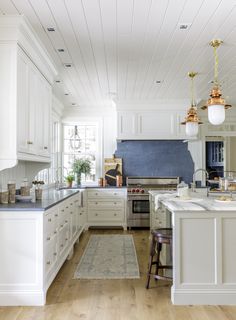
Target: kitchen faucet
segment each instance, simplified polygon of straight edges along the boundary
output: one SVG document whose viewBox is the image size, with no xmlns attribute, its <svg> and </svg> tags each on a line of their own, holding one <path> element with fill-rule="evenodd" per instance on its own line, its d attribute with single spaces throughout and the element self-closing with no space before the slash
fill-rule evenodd
<svg viewBox="0 0 236 320">
<path fill-rule="evenodd" d="M 196 170 L 195 170 L 193 174 L 192 190 L 193 191 L 195 190 L 196 186 L 196 174 L 201 171 L 205 173 L 205 186 L 207 186 L 207 179 L 209 179 L 209 175 L 206 169 L 200 168 Z"/>
</svg>

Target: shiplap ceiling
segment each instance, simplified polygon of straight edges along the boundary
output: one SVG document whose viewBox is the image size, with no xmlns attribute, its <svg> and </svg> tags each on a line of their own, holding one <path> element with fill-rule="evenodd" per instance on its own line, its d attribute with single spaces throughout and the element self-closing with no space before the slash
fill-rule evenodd
<svg viewBox="0 0 236 320">
<path fill-rule="evenodd" d="M 191 70 L 200 72 L 195 82 L 197 99 L 204 99 L 208 98 L 213 72 L 214 61 L 212 48 L 207 44 L 214 38 L 220 38 L 225 42 L 219 49 L 219 77 L 222 83 L 224 96 L 231 103 L 236 103 L 236 0 L 0 0 L 0 14 L 24 14 L 27 18 L 44 44 L 59 70 L 57 90 L 61 92 L 64 102 L 68 107 L 72 104 L 91 106 L 108 106 L 112 104 L 112 100 L 121 101 L 154 101 L 158 99 L 185 99 L 189 97 L 189 80 L 186 73 Z M 180 29 L 180 24 L 192 24 L 187 30 Z M 48 27 L 54 27 L 56 32 L 47 32 Z M 68 63 L 73 65 L 69 68 L 64 67 Z M 64 52 L 57 51 L 64 48 Z M 160 79 L 160 84 L 156 83 Z"/>
</svg>

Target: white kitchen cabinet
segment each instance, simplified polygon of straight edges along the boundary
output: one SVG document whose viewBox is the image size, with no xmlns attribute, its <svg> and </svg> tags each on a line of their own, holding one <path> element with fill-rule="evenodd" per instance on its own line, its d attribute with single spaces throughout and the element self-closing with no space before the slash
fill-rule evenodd
<svg viewBox="0 0 236 320">
<path fill-rule="evenodd" d="M 51 102 L 52 95 L 50 86 L 47 81 L 37 69 L 21 48 L 18 48 L 18 55 L 17 62 L 18 66 L 17 73 L 17 83 L 19 87 L 17 95 L 17 135 L 18 141 L 17 145 L 18 153 L 18 159 L 25 160 L 47 160 L 39 157 L 50 157 L 50 129 L 49 131 L 50 124 Z"/>
<path fill-rule="evenodd" d="M 134 110 L 130 111 L 118 111 L 117 121 L 118 121 L 117 127 L 118 129 L 117 135 L 117 139 L 122 140 L 143 140 L 174 139 L 186 139 L 185 127 L 180 124 L 181 121 L 183 121 L 185 115 L 183 111 L 171 110 L 148 110 L 144 111 L 138 110 Z"/>
<path fill-rule="evenodd" d="M 87 189 L 87 204 L 88 212 L 87 223 L 88 227 L 91 226 L 120 226 L 124 228 L 124 230 L 127 229 L 126 212 L 126 189 L 97 189 Z"/>
<path fill-rule="evenodd" d="M 41 44 L 35 35 L 33 30 L 23 16 L 7 16 L 1 15 L 0 20 L 0 83 L 2 90 L 0 105 L 4 106 L 0 111 L 0 137 L 0 171 L 15 166 L 19 160 L 26 160 L 40 162 L 50 162 L 50 124 L 51 102 L 52 97 L 51 86 L 55 77 L 57 72 Z"/>
<path fill-rule="evenodd" d="M 83 229 L 79 231 L 77 217 L 78 217 L 77 206 L 79 202 L 80 195 L 77 193 L 45 211 L 1 211 L 0 220 L 0 241 L 5 245 L 0 247 L 0 252 L 2 259 L 0 277 L 0 306 L 15 305 L 45 305 L 46 297 L 47 290 L 70 253 L 73 252 L 73 247 Z"/>
</svg>

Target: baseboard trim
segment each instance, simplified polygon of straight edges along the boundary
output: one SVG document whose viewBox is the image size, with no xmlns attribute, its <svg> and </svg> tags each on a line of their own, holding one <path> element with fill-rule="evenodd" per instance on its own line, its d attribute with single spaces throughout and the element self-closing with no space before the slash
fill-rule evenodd
<svg viewBox="0 0 236 320">
<path fill-rule="evenodd" d="M 46 301 L 46 293 L 39 291 L 18 291 L 12 292 L 4 291 L 0 291 L 0 306 L 41 306 L 45 305 Z"/>
<path fill-rule="evenodd" d="M 174 305 L 236 305 L 236 290 L 234 289 L 224 289 L 220 290 L 220 289 L 215 290 L 193 289 L 174 289 L 172 286 L 171 291 L 171 300 Z"/>
</svg>

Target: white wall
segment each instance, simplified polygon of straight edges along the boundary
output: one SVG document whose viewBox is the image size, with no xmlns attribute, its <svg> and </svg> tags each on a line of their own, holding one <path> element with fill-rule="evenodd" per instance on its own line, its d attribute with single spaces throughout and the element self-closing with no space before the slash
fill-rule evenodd
<svg viewBox="0 0 236 320">
<path fill-rule="evenodd" d="M 98 123 L 100 140 L 99 143 L 99 151 L 100 157 L 98 166 L 97 171 L 98 169 L 98 176 L 103 176 L 103 159 L 109 157 L 113 155 L 116 149 L 116 143 L 117 121 L 116 109 L 112 107 L 108 108 L 100 109 L 81 107 L 76 107 L 74 108 L 65 108 L 62 118 L 62 122 L 67 123 L 90 122 L 94 122 Z"/>
</svg>

